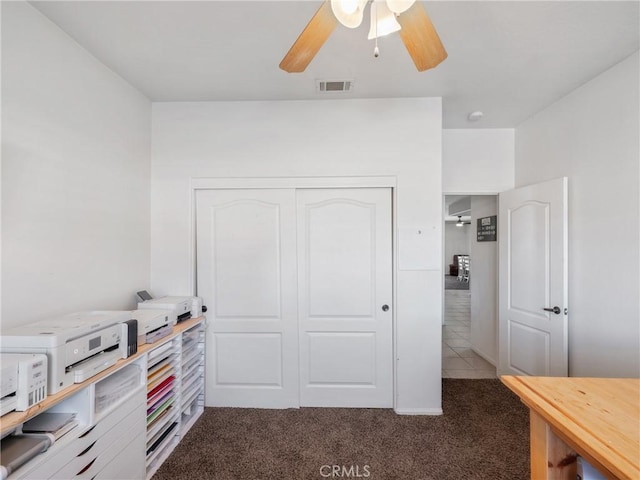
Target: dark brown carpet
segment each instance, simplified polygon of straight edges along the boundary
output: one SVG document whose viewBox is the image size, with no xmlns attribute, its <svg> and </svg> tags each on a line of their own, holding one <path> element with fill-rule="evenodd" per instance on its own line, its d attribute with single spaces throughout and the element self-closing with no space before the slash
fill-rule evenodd
<svg viewBox="0 0 640 480">
<path fill-rule="evenodd" d="M 528 411 L 510 391 L 497 380 L 470 380 L 444 379 L 443 416 L 398 416 L 392 410 L 303 408 L 298 410 L 278 410 L 207 408 L 202 416 L 154 476 L 152 480 L 203 479 L 230 480 L 309 480 L 329 478 L 367 478 L 373 480 L 480 480 L 516 480 L 529 478 L 528 451 Z"/>
</svg>

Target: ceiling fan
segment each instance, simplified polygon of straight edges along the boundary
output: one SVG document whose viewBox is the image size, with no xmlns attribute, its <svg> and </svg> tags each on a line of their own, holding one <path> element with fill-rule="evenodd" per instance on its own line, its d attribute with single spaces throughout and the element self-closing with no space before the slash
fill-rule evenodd
<svg viewBox="0 0 640 480">
<path fill-rule="evenodd" d="M 325 0 L 292 46 L 279 65 L 282 70 L 291 73 L 303 72 L 339 23 L 351 28 L 356 28 L 361 24 L 365 8 L 371 1 L 371 28 L 369 39 L 375 38 L 391 32 L 398 31 L 402 40 L 418 71 L 423 71 L 433 68 L 447 58 L 447 54 L 432 23 L 420 1 L 412 0 Z M 391 25 L 390 30 L 385 29 L 385 22 Z M 374 56 L 378 55 L 377 43 Z"/>
<path fill-rule="evenodd" d="M 462 220 L 462 216 L 458 216 L 458 220 L 456 224 L 457 227 L 462 227 L 465 225 L 469 225 L 471 224 L 470 220 L 469 222 L 465 222 Z"/>
</svg>

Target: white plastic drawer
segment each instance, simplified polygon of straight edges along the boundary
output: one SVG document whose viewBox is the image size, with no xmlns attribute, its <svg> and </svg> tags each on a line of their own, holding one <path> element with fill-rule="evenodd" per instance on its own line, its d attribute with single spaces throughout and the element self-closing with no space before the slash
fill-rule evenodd
<svg viewBox="0 0 640 480">
<path fill-rule="evenodd" d="M 112 438 L 126 436 L 129 428 L 137 419 L 144 418 L 144 387 L 140 387 L 140 391 L 134 395 L 120 408 L 115 410 L 92 428 L 86 432 L 65 450 L 64 454 L 65 462 L 60 469 L 49 468 L 48 473 L 55 472 L 54 478 L 71 478 L 70 472 L 76 473 L 88 463 L 86 459 L 90 460 L 98 454 L 101 448 L 105 448 Z"/>
<path fill-rule="evenodd" d="M 133 394 L 119 405 L 111 410 L 107 409 L 104 413 L 97 415 L 97 425 L 103 425 L 107 428 L 119 422 L 123 418 L 128 415 L 129 412 L 138 407 L 140 403 L 146 403 L 146 385 L 139 385 L 135 389 Z"/>
<path fill-rule="evenodd" d="M 56 472 L 74 459 L 92 445 L 107 434 L 110 430 L 133 412 L 137 412 L 137 415 L 144 416 L 145 394 L 144 386 L 141 386 L 138 392 L 124 402 L 120 408 L 116 409 L 91 428 L 86 431 L 74 441 L 65 446 L 66 447 L 55 453 L 55 459 L 43 466 L 43 474 L 51 475 L 52 472 Z"/>
<path fill-rule="evenodd" d="M 140 432 L 139 434 L 144 434 L 144 421 L 139 412 L 134 412 L 133 414 L 91 445 L 89 449 L 81 455 L 77 457 L 66 466 L 55 474 L 52 478 L 62 480 L 92 478 L 106 466 L 117 454 L 123 447 L 123 439 L 128 439 L 131 433 Z"/>
<path fill-rule="evenodd" d="M 69 432 L 59 440 L 45 452 L 37 456 L 24 465 L 9 477 L 10 480 L 27 479 L 33 480 L 48 479 L 51 473 L 61 468 L 74 458 L 75 454 L 71 446 L 76 444 L 79 441 L 78 434 L 84 426 L 79 426 Z"/>
<path fill-rule="evenodd" d="M 146 398 L 144 386 L 140 386 L 135 394 L 126 400 L 119 408 L 115 409 L 96 423 L 90 431 L 86 432 L 80 440 L 82 441 L 75 450 L 74 456 L 85 449 L 89 445 L 105 434 L 109 430 L 119 423 L 133 411 L 139 411 L 145 403 Z"/>
<path fill-rule="evenodd" d="M 36 480 L 54 478 L 71 478 L 60 474 L 60 470 L 66 472 L 66 468 L 71 465 L 75 466 L 79 455 L 90 447 L 90 451 L 95 451 L 98 440 L 102 438 L 114 427 L 119 424 L 133 412 L 132 421 L 136 417 L 145 419 L 145 386 L 140 386 L 139 391 L 130 398 L 125 401 L 121 407 L 116 409 L 95 425 L 93 427 L 79 426 L 69 432 L 55 443 L 48 451 L 36 457 L 13 474 L 10 479 L 21 479 Z M 125 422 L 124 427 L 126 436 L 127 425 Z M 87 456 L 88 451 L 82 456 Z"/>
<path fill-rule="evenodd" d="M 144 434 L 141 434 L 119 452 L 116 455 L 115 459 L 109 463 L 95 476 L 95 480 L 140 480 L 145 478 L 145 438 Z"/>
<path fill-rule="evenodd" d="M 97 477 L 98 473 L 99 473 L 112 463 L 116 463 L 120 462 L 119 456 L 122 451 L 122 439 L 118 439 L 109 446 L 95 461 L 90 467 L 70 478 L 74 480 L 92 480 Z M 134 426 L 135 430 L 144 429 L 144 422 L 142 421 Z"/>
<path fill-rule="evenodd" d="M 106 412 L 108 408 L 120 407 L 119 402 L 124 398 L 141 383 L 141 370 L 140 366 L 134 363 L 124 367 L 110 376 L 100 381 L 95 384 L 95 411 L 96 415 Z"/>
</svg>

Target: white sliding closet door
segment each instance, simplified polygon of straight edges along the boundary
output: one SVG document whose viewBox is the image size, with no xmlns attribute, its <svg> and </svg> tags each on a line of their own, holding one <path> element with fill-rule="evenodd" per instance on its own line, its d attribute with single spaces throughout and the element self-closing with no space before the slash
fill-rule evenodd
<svg viewBox="0 0 640 480">
<path fill-rule="evenodd" d="M 299 406 L 296 261 L 295 190 L 209 190 L 197 191 L 196 203 L 197 215 L 197 268 L 198 294 L 209 308 L 206 349 L 206 406 L 286 408 Z"/>
<path fill-rule="evenodd" d="M 305 406 L 348 407 L 393 407 L 392 312 L 392 269 L 391 190 L 383 188 L 303 189 L 271 189 L 201 190 L 196 193 L 197 227 L 197 291 L 209 308 L 206 353 L 206 406 L 281 408 Z"/>
<path fill-rule="evenodd" d="M 370 189 L 321 189 L 297 190 L 299 335 L 300 339 L 300 406 L 351 407 L 393 407 L 392 344 L 392 259 L 391 190 L 382 188 Z"/>
</svg>

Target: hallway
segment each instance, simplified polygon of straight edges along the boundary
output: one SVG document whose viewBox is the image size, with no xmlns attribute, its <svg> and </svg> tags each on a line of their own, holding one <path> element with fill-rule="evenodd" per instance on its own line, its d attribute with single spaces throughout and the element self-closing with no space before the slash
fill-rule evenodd
<svg viewBox="0 0 640 480">
<path fill-rule="evenodd" d="M 450 290 L 446 289 L 445 294 L 445 302 L 444 323 L 442 333 L 442 378 L 466 378 L 471 379 L 496 377 L 496 368 L 477 354 L 471 349 L 470 336 L 470 290 Z"/>
</svg>

